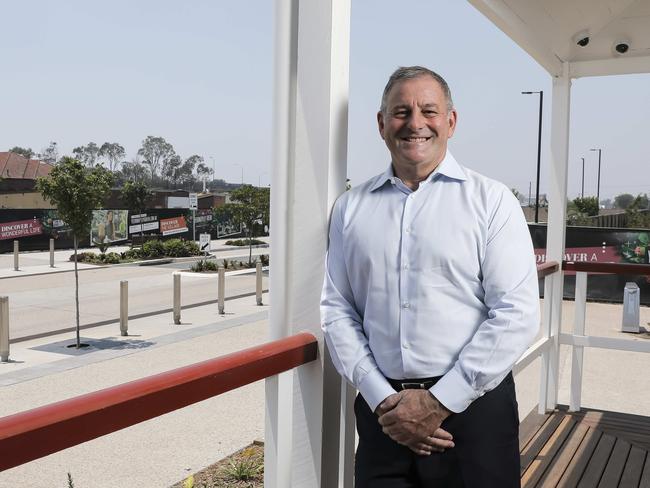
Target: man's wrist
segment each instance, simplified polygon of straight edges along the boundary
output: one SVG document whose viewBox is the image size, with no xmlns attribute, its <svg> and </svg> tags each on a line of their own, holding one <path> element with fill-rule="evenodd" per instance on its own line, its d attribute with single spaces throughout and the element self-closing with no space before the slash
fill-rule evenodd
<svg viewBox="0 0 650 488">
<path fill-rule="evenodd" d="M 443 420 L 450 416 L 453 412 L 447 408 L 444 404 L 440 402 L 436 396 L 429 390 L 428 390 L 430 395 L 433 399 L 436 405 L 440 415 Z"/>
</svg>

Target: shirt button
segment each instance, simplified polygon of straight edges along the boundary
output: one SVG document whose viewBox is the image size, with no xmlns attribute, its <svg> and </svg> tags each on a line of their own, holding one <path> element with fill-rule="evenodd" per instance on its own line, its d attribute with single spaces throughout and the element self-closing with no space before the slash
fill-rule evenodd
<svg viewBox="0 0 650 488">
<path fill-rule="evenodd" d="M 405 342 L 404 342 L 402 346 L 405 349 L 409 349 L 409 344 Z"/>
<path fill-rule="evenodd" d="M 402 307 L 406 309 L 410 308 L 410 303 L 408 301 L 404 301 L 406 302 L 403 302 Z"/>
<path fill-rule="evenodd" d="M 411 233 L 411 228 L 410 226 L 405 229 L 406 233 Z"/>
<path fill-rule="evenodd" d="M 409 264 L 404 264 L 403 267 L 403 269 L 408 270 L 409 268 Z"/>
</svg>

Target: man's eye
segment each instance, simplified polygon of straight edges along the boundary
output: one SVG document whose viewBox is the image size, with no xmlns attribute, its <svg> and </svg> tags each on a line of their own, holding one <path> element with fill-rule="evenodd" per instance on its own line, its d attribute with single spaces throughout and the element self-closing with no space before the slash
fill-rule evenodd
<svg viewBox="0 0 650 488">
<path fill-rule="evenodd" d="M 431 117 L 437 115 L 437 112 L 436 112 L 432 110 L 426 110 L 422 113 L 426 116 Z"/>
<path fill-rule="evenodd" d="M 403 110 L 402 111 L 398 111 L 393 113 L 393 116 L 401 118 L 402 117 L 406 117 L 408 114 L 408 112 Z"/>
</svg>

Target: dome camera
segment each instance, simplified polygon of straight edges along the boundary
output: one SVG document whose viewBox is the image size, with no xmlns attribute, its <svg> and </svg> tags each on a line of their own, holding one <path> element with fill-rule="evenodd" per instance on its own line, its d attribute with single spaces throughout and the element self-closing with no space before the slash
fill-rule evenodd
<svg viewBox="0 0 650 488">
<path fill-rule="evenodd" d="M 583 30 L 574 35 L 573 39 L 574 43 L 578 45 L 580 47 L 585 47 L 589 44 L 590 40 L 589 33 L 587 30 Z"/>
<path fill-rule="evenodd" d="M 628 41 L 620 40 L 622 41 L 617 41 L 614 45 L 614 49 L 618 54 L 622 55 L 628 52 L 630 47 Z"/>
</svg>

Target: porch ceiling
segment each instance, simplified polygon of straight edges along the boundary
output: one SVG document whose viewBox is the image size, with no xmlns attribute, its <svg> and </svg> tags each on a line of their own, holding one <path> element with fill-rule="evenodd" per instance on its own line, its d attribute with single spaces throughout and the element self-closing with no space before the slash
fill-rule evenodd
<svg viewBox="0 0 650 488">
<path fill-rule="evenodd" d="M 592 76 L 650 72 L 650 0 L 467 0 L 545 68 L 553 76 L 562 75 L 562 62 L 568 62 L 570 77 Z M 618 43 L 626 43 L 630 46 L 626 53 L 620 54 L 614 49 Z M 589 36 L 589 43 L 582 47 L 578 45 L 578 40 Z"/>
</svg>

